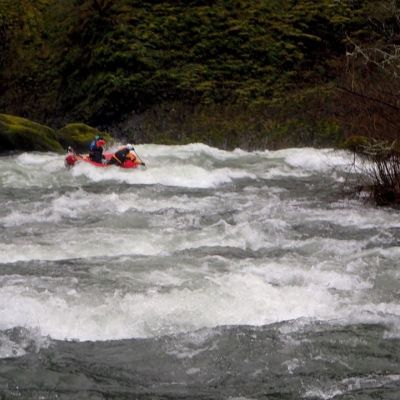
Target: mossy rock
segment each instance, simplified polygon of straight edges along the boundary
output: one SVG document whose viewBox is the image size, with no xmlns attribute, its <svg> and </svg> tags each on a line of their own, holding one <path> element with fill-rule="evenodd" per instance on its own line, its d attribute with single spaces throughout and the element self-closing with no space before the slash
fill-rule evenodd
<svg viewBox="0 0 400 400">
<path fill-rule="evenodd" d="M 10 151 L 14 150 L 29 151 L 48 151 L 61 152 L 62 148 L 58 141 L 54 130 L 46 126 L 36 123 L 24 118 L 6 114 L 0 114 L 0 151 Z"/>
<path fill-rule="evenodd" d="M 96 135 L 100 135 L 106 140 L 108 144 L 111 144 L 113 138 L 107 133 L 101 132 L 94 128 L 85 124 L 81 123 L 72 123 L 67 125 L 61 129 L 57 131 L 57 137 L 60 143 L 66 148 L 69 146 L 73 147 L 76 151 L 86 151 L 90 143 Z"/>
</svg>

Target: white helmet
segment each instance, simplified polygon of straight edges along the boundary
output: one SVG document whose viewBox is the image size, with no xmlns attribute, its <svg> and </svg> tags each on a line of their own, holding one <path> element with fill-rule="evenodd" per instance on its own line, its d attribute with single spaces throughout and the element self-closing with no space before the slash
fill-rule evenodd
<svg viewBox="0 0 400 400">
<path fill-rule="evenodd" d="M 133 149 L 133 145 L 131 144 L 127 144 L 126 147 L 128 150 L 132 150 Z"/>
</svg>

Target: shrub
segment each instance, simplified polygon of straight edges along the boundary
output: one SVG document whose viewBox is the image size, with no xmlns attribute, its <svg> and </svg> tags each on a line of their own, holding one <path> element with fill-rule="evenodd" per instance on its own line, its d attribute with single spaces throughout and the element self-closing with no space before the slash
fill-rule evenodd
<svg viewBox="0 0 400 400">
<path fill-rule="evenodd" d="M 357 168 L 361 174 L 364 190 L 367 190 L 377 205 L 393 205 L 397 206 L 400 205 L 400 154 L 397 142 L 390 142 L 382 140 L 368 139 L 364 138 L 361 143 L 356 148 L 356 154 L 361 162 Z"/>
</svg>

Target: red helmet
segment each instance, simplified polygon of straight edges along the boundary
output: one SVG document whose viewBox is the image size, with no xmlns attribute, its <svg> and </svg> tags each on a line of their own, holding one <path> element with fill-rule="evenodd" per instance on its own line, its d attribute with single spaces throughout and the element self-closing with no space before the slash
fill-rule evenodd
<svg viewBox="0 0 400 400">
<path fill-rule="evenodd" d="M 97 147 L 101 147 L 105 146 L 106 142 L 104 139 L 101 139 L 97 141 L 96 144 Z"/>
</svg>

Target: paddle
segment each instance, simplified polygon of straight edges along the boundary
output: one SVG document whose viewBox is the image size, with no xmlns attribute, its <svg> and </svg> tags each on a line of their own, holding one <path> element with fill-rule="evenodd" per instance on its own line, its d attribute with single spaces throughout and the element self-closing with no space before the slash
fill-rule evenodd
<svg viewBox="0 0 400 400">
<path fill-rule="evenodd" d="M 135 152 L 137 157 L 141 163 L 141 165 L 146 166 L 146 165 L 141 159 L 136 150 L 135 148 L 134 150 Z"/>
</svg>

